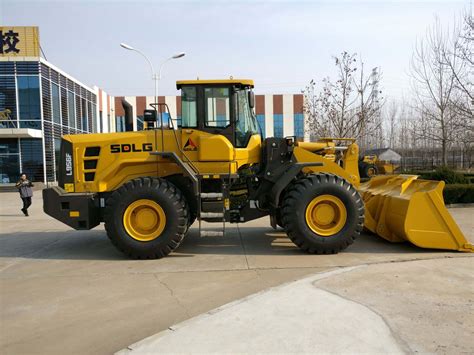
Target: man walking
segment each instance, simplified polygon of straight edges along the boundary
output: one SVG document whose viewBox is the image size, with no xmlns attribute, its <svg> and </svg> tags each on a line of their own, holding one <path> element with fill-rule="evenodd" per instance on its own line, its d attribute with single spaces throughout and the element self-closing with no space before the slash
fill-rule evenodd
<svg viewBox="0 0 474 355">
<path fill-rule="evenodd" d="M 30 188 L 34 186 L 27 178 L 26 174 L 22 173 L 20 176 L 20 180 L 16 183 L 16 186 L 19 190 L 20 196 L 23 202 L 23 207 L 21 210 L 24 214 L 25 216 L 29 216 L 28 211 L 28 209 L 32 203 L 33 190 Z"/>
</svg>

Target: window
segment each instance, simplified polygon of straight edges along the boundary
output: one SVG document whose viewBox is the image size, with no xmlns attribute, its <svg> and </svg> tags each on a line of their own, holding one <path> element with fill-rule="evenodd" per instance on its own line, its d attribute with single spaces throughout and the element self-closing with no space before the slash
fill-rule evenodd
<svg viewBox="0 0 474 355">
<path fill-rule="evenodd" d="M 20 171 L 19 160 L 19 154 L 14 154 L 6 155 L 0 154 L 0 184 L 5 183 L 15 183 L 18 179 Z"/>
<path fill-rule="evenodd" d="M 19 159 L 18 138 L 9 138 L 7 139 L 0 139 L 0 184 L 5 183 L 15 183 L 18 179 L 20 171 Z"/>
<path fill-rule="evenodd" d="M 59 86 L 53 83 L 52 84 L 52 93 L 51 91 L 52 97 L 52 108 L 53 122 L 57 124 L 61 124 L 60 100 L 59 93 Z"/>
<path fill-rule="evenodd" d="M 196 87 L 183 87 L 182 89 L 181 108 L 182 112 L 181 119 L 181 123 L 182 127 L 197 127 L 197 108 L 196 104 L 197 100 L 196 96 Z"/>
<path fill-rule="evenodd" d="M 0 128 L 17 128 L 16 115 L 16 99 L 15 80 L 15 76 L 5 76 L 1 75 L 0 78 Z M 0 62 L 0 73 L 4 74 L 3 73 L 2 68 L 6 71 L 9 67 L 4 66 L 9 62 Z M 14 72 L 13 65 L 11 68 L 12 73 Z"/>
<path fill-rule="evenodd" d="M 144 129 L 144 116 L 137 116 L 137 131 L 140 131 Z"/>
<path fill-rule="evenodd" d="M 30 128 L 41 129 L 41 116 L 40 103 L 39 80 L 38 76 L 17 76 L 19 106 L 19 119 L 21 120 L 20 125 L 23 128 Z"/>
<path fill-rule="evenodd" d="M 69 119 L 68 107 L 67 96 L 67 90 L 63 87 L 60 88 L 61 100 L 61 109 L 62 125 L 68 127 L 69 127 L 68 119 Z"/>
<path fill-rule="evenodd" d="M 304 138 L 304 115 L 301 113 L 296 113 L 298 114 L 294 114 L 294 135 L 299 138 Z"/>
<path fill-rule="evenodd" d="M 48 121 L 51 122 L 52 118 L 51 97 L 51 85 L 50 81 L 46 78 L 42 76 L 41 78 L 42 98 L 42 103 L 43 113 L 42 111 L 44 121 Z"/>
<path fill-rule="evenodd" d="M 205 100 L 205 126 L 210 127 L 224 128 L 230 125 L 230 105 L 229 88 L 205 88 L 204 92 Z"/>
<path fill-rule="evenodd" d="M 279 138 L 283 138 L 283 115 L 281 114 L 274 114 L 274 137 Z"/>
<path fill-rule="evenodd" d="M 81 105 L 81 100 L 80 96 L 76 94 L 75 97 L 76 118 L 75 121 L 78 129 L 81 130 L 85 130 L 85 129 L 82 125 L 81 114 L 82 116 Z"/>
<path fill-rule="evenodd" d="M 81 113 L 82 111 L 81 120 L 81 129 L 86 132 L 88 132 L 89 131 L 87 115 L 87 104 L 85 99 L 81 99 Z"/>
<path fill-rule="evenodd" d="M 125 116 L 116 116 L 116 132 L 125 132 Z"/>
<path fill-rule="evenodd" d="M 38 74 L 39 72 L 39 63 L 37 62 L 16 62 L 16 66 L 17 74 L 20 75 L 27 74 L 25 75 L 31 74 Z"/>
<path fill-rule="evenodd" d="M 61 139 L 59 138 L 54 138 L 54 148 L 55 166 L 55 172 L 56 180 L 58 180 L 60 169 L 60 155 Z"/>
<path fill-rule="evenodd" d="M 102 111 L 99 111 L 99 133 L 103 133 L 104 132 L 103 127 L 103 115 Z"/>
<path fill-rule="evenodd" d="M 237 92 L 236 122 L 235 136 L 236 138 L 236 147 L 243 147 L 247 146 L 249 140 L 252 135 L 259 133 L 257 122 L 254 115 L 249 106 L 248 97 L 248 90 L 241 90 Z"/>
<path fill-rule="evenodd" d="M 97 126 L 96 122 L 97 120 L 94 114 L 95 114 L 95 109 L 92 108 L 93 104 L 89 101 L 87 101 L 87 112 L 88 122 L 89 132 L 94 133 L 98 132 L 97 131 Z"/>
<path fill-rule="evenodd" d="M 21 151 L 22 171 L 26 173 L 30 180 L 35 181 L 44 181 L 43 170 L 43 151 L 42 140 L 38 139 L 22 138 L 20 141 Z"/>
<path fill-rule="evenodd" d="M 69 108 L 68 113 L 69 118 L 68 119 L 68 125 L 71 127 L 76 128 L 76 121 L 75 117 L 76 115 L 75 104 L 75 100 L 74 93 L 69 91 L 68 92 L 67 94 L 68 98 L 68 104 Z"/>
</svg>

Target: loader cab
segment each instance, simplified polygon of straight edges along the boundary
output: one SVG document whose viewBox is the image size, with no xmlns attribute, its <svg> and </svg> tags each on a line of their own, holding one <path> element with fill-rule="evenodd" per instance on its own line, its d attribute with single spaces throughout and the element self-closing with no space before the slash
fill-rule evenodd
<svg viewBox="0 0 474 355">
<path fill-rule="evenodd" d="M 230 80 L 203 80 L 181 81 L 177 82 L 177 88 L 181 90 L 181 119 L 178 125 L 183 131 L 197 130 L 214 135 L 223 135 L 236 148 L 246 148 L 253 135 L 261 135 L 254 111 L 255 99 L 253 91 L 253 80 Z"/>
</svg>

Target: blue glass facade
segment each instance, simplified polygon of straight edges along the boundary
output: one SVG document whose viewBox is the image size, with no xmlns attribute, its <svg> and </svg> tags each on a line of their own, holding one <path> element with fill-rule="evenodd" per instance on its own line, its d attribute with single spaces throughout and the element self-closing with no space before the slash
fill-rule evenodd
<svg viewBox="0 0 474 355">
<path fill-rule="evenodd" d="M 39 79 L 39 75 L 29 76 L 25 76 L 17 76 L 18 97 L 19 105 L 19 112 L 20 128 L 26 128 L 41 129 L 41 115 L 40 100 Z"/>
<path fill-rule="evenodd" d="M 60 102 L 59 91 L 59 87 L 58 85 L 53 83 L 54 84 L 51 84 L 52 109 L 53 122 L 57 124 L 61 124 L 61 117 Z"/>
<path fill-rule="evenodd" d="M 274 137 L 279 138 L 283 138 L 283 114 L 275 114 L 273 115 L 274 123 Z"/>
<path fill-rule="evenodd" d="M 294 114 L 294 135 L 299 138 L 304 138 L 304 115 L 301 113 L 296 113 L 298 114 Z"/>
<path fill-rule="evenodd" d="M 15 77 L 13 74 L 14 67 L 12 62 L 0 62 L 0 119 L 0 128 L 17 128 L 17 118 L 16 95 L 16 90 Z M 10 69 L 12 71 L 10 74 Z"/>
<path fill-rule="evenodd" d="M 55 181 L 57 168 L 57 157 L 60 146 L 60 139 L 63 134 L 71 134 L 96 131 L 97 122 L 97 98 L 94 92 L 56 70 L 46 62 L 41 59 L 40 61 L 18 61 L 0 62 L 0 129 L 7 128 L 29 129 L 33 131 L 22 132 L 22 137 L 0 138 L 0 183 L 15 183 L 21 171 L 26 172 L 30 177 L 34 181 Z M 23 138 L 26 133 L 30 138 Z"/>
<path fill-rule="evenodd" d="M 19 173 L 18 169 L 19 165 L 20 159 L 19 147 L 17 138 L 7 138 L 5 139 L 0 139 L 0 183 L 14 183 L 18 177 Z"/>
<path fill-rule="evenodd" d="M 125 116 L 116 116 L 116 121 L 115 119 L 116 126 L 115 128 L 116 132 L 124 132 L 126 131 L 125 120 Z"/>
<path fill-rule="evenodd" d="M 26 173 L 32 181 L 43 181 L 43 154 L 42 139 L 37 139 L 21 138 L 20 141 L 20 147 L 22 162 L 22 172 Z"/>
</svg>

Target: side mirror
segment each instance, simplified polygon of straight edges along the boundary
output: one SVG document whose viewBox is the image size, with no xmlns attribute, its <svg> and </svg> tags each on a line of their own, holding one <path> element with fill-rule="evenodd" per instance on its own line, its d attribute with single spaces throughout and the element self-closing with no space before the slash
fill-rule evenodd
<svg viewBox="0 0 474 355">
<path fill-rule="evenodd" d="M 255 95 L 253 91 L 251 90 L 249 90 L 248 93 L 248 97 L 249 105 L 252 109 L 255 108 Z"/>
</svg>

